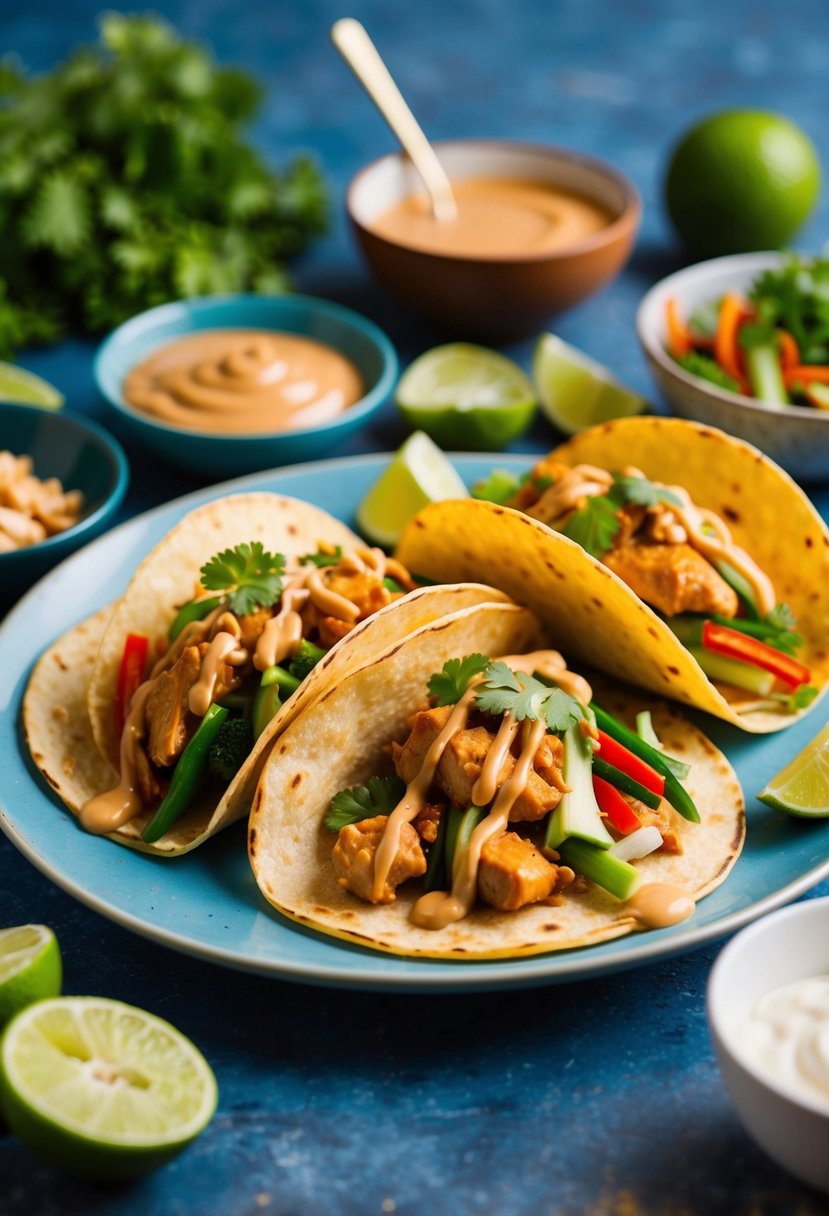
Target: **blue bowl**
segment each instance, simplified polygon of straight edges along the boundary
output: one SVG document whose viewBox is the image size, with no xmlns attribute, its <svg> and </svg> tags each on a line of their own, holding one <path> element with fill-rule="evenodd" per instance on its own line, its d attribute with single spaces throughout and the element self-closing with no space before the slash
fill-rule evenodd
<svg viewBox="0 0 829 1216">
<path fill-rule="evenodd" d="M 84 496 L 84 509 L 80 521 L 74 526 L 35 545 L 15 551 L 0 553 L 0 604 L 5 605 L 76 549 L 100 533 L 111 521 L 124 496 L 129 478 L 129 466 L 121 446 L 100 426 L 65 411 L 54 412 L 24 405 L 0 403 L 0 449 L 32 457 L 34 474 L 42 479 L 58 477 L 65 490 L 80 490 Z"/>
<path fill-rule="evenodd" d="M 356 312 L 322 299 L 295 295 L 283 296 L 233 295 L 174 302 L 146 311 L 120 326 L 104 341 L 95 359 L 95 374 L 99 389 L 130 435 L 174 464 L 202 473 L 230 476 L 336 454 L 344 441 L 386 402 L 396 381 L 398 365 L 393 346 L 379 328 Z M 305 429 L 250 435 L 219 435 L 166 424 L 137 412 L 124 401 L 121 388 L 128 372 L 156 349 L 184 335 L 211 329 L 262 329 L 286 332 L 312 338 L 333 347 L 355 363 L 367 388 L 363 397 L 331 422 Z"/>
</svg>

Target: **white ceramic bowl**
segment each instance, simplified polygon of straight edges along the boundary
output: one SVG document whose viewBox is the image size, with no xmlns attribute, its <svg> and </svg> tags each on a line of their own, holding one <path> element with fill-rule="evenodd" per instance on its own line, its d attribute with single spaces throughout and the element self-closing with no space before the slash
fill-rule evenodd
<svg viewBox="0 0 829 1216">
<path fill-rule="evenodd" d="M 637 313 L 637 333 L 652 375 L 677 415 L 710 424 L 754 444 L 799 480 L 811 481 L 829 478 L 829 413 L 814 408 L 793 406 L 773 407 L 719 388 L 685 372 L 666 352 L 665 302 L 672 296 L 677 298 L 681 315 L 686 318 L 697 306 L 720 297 L 728 290 L 745 291 L 760 272 L 780 264 L 786 255 L 775 252 L 758 252 L 718 258 L 691 266 L 662 279 L 644 296 Z"/>
<path fill-rule="evenodd" d="M 829 974 L 829 896 L 796 904 L 769 915 L 740 932 L 722 951 L 715 964 L 708 982 L 708 1019 L 720 1067 L 732 1099 L 748 1131 L 769 1156 L 807 1184 L 829 1192 L 829 1107 L 802 1097 L 765 1076 L 743 1052 L 740 1036 L 741 1025 L 765 993 L 799 980 Z"/>
</svg>

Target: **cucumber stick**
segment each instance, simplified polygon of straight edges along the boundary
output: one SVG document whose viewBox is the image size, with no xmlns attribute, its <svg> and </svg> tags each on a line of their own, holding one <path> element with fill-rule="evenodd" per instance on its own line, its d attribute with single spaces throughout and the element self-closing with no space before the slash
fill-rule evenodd
<svg viewBox="0 0 829 1216">
<path fill-rule="evenodd" d="M 558 849 L 561 842 L 571 837 L 577 837 L 606 850 L 613 844 L 613 839 L 606 828 L 594 795 L 592 780 L 592 756 L 579 724 L 569 728 L 563 737 L 563 753 L 562 775 L 569 788 L 550 817 L 544 843 L 547 848 Z"/>
</svg>

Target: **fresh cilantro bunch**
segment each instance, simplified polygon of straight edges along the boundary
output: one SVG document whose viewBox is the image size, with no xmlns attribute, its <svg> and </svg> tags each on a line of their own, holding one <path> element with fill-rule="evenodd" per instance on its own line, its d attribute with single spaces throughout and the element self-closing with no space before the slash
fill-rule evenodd
<svg viewBox="0 0 829 1216">
<path fill-rule="evenodd" d="M 799 348 L 801 364 L 829 364 L 829 257 L 810 258 L 793 255 L 779 267 L 767 270 L 757 277 L 749 293 L 749 298 L 757 314 L 756 321 L 740 328 L 740 341 L 743 346 L 761 345 L 773 340 L 777 329 L 786 329 L 794 338 Z"/>
<path fill-rule="evenodd" d="M 211 558 L 200 570 L 202 585 L 208 590 L 216 590 L 224 592 L 229 610 L 238 615 L 244 615 L 253 611 L 258 607 L 269 607 L 278 601 L 281 596 L 285 563 L 283 555 L 266 552 L 261 542 L 240 543 L 233 549 L 227 549 Z"/>
<path fill-rule="evenodd" d="M 576 699 L 559 687 L 546 685 L 531 675 L 512 671 L 504 662 L 496 661 L 488 667 L 485 680 L 475 697 L 476 706 L 485 713 L 501 716 L 509 712 L 517 720 L 544 720 L 549 731 L 560 733 L 579 722 L 584 716 L 584 709 Z"/>
<path fill-rule="evenodd" d="M 666 488 L 657 486 L 645 477 L 631 477 L 614 473 L 613 483 L 606 494 L 587 498 L 585 506 L 573 514 L 563 529 L 563 534 L 580 545 L 595 558 L 600 559 L 612 548 L 621 525 L 617 515 L 619 507 L 628 503 L 648 507 L 663 503 L 681 504 L 678 496 Z"/>
<path fill-rule="evenodd" d="M 322 568 L 339 564 L 343 556 L 342 546 L 337 545 L 332 552 L 326 552 L 319 550 L 313 553 L 308 553 L 299 557 L 298 561 L 300 565 L 304 565 L 311 564 L 318 568 Z"/>
<path fill-rule="evenodd" d="M 287 289 L 285 262 L 325 228 L 326 197 L 319 171 L 308 158 L 296 158 L 283 173 L 273 173 L 241 135 L 258 108 L 261 92 L 248 73 L 216 66 L 208 54 L 159 19 L 109 13 L 101 19 L 100 44 L 82 49 L 45 76 L 30 77 L 8 58 L 0 66 L 0 359 L 26 343 L 56 341 L 72 328 L 93 333 L 114 326 L 139 311 L 173 298 L 245 290 L 272 294 Z"/>
</svg>

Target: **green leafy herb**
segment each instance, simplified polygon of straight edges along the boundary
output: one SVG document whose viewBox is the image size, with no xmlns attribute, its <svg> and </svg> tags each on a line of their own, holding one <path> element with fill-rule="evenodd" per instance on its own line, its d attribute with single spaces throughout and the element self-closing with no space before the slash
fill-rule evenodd
<svg viewBox="0 0 829 1216">
<path fill-rule="evenodd" d="M 697 351 L 692 351 L 687 354 L 679 357 L 675 360 L 682 368 L 690 374 L 705 380 L 722 389 L 737 393 L 741 391 L 740 386 L 736 380 L 725 372 L 714 359 Z"/>
<path fill-rule="evenodd" d="M 617 516 L 617 504 L 608 496 L 601 495 L 588 498 L 583 508 L 573 513 L 562 530 L 564 535 L 578 544 L 594 557 L 600 559 L 611 549 L 620 528 L 620 522 Z"/>
<path fill-rule="evenodd" d="M 794 338 L 799 348 L 801 362 L 805 364 L 823 364 L 829 362 L 829 257 L 811 258 L 794 254 L 780 266 L 767 270 L 757 277 L 749 293 L 749 298 L 766 332 L 773 327 L 786 329 Z M 753 335 L 759 339 L 762 334 Z"/>
<path fill-rule="evenodd" d="M 320 551 L 303 555 L 298 560 L 300 565 L 304 565 L 311 564 L 318 568 L 333 566 L 338 564 L 342 560 L 343 552 L 341 546 L 336 546 L 333 552 L 326 552 Z"/>
<path fill-rule="evenodd" d="M 340 791 L 332 798 L 324 823 L 329 830 L 336 831 L 345 826 L 379 815 L 389 815 L 397 805 L 405 792 L 405 784 L 397 777 L 382 777 L 374 776 L 363 786 L 356 786 Z"/>
<path fill-rule="evenodd" d="M 790 713 L 795 713 L 808 707 L 818 695 L 818 689 L 810 685 L 802 685 L 791 693 L 771 693 L 768 699 L 756 704 L 752 708 L 762 709 L 766 708 L 780 710 Z"/>
<path fill-rule="evenodd" d="M 44 76 L 28 76 L 9 59 L 0 62 L 0 215 L 4 239 L 0 245 L 0 359 L 29 342 L 52 342 L 74 329 L 93 333 L 109 329 L 143 309 L 177 297 L 240 291 L 279 293 L 288 287 L 285 264 L 325 228 L 326 197 L 320 173 L 309 158 L 297 158 L 282 172 L 273 172 L 243 136 L 259 106 L 261 89 L 247 73 L 217 65 L 201 46 L 181 38 L 171 26 L 158 18 L 110 13 L 101 18 L 99 44 L 81 49 Z"/>
<path fill-rule="evenodd" d="M 489 658 L 479 653 L 473 653 L 461 659 L 454 658 L 447 661 L 440 672 L 433 674 L 428 681 L 428 689 L 437 706 L 455 704 L 465 693 L 471 680 L 486 669 L 490 662 Z"/>
<path fill-rule="evenodd" d="M 471 494 L 472 498 L 493 502 L 500 505 L 504 504 L 515 496 L 528 479 L 529 474 L 518 476 L 507 470 L 497 468 L 492 470 L 487 478 L 476 483 L 472 487 Z"/>
<path fill-rule="evenodd" d="M 402 586 L 393 578 L 387 576 L 383 578 L 383 587 L 391 593 L 394 594 L 401 594 L 404 590 Z"/>
<path fill-rule="evenodd" d="M 610 497 L 615 501 L 650 507 L 663 503 L 682 505 L 681 500 L 674 492 L 664 487 L 658 486 L 645 477 L 628 476 L 615 472 L 613 485 L 610 491 Z"/>
<path fill-rule="evenodd" d="M 272 554 L 265 551 L 261 542 L 242 543 L 215 556 L 201 568 L 201 582 L 207 590 L 220 590 L 226 593 L 229 610 L 243 616 L 258 607 L 269 607 L 280 599 L 285 560 L 281 554 Z"/>
<path fill-rule="evenodd" d="M 501 716 L 508 712 L 517 720 L 544 720 L 549 730 L 557 733 L 565 731 L 585 717 L 585 710 L 576 699 L 558 687 L 545 685 L 532 676 L 512 671 L 503 661 L 497 661 L 489 665 L 484 682 L 475 698 L 476 706 L 486 713 Z"/>
</svg>

